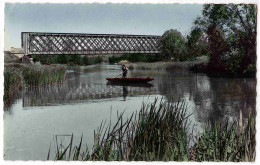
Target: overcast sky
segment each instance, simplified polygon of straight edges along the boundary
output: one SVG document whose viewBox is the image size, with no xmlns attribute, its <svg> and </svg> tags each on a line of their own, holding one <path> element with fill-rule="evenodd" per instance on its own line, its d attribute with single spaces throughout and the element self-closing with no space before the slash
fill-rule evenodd
<svg viewBox="0 0 260 165">
<path fill-rule="evenodd" d="M 77 33 L 124 34 L 157 35 L 162 35 L 167 30 L 172 29 L 176 29 L 185 34 L 187 34 L 192 26 L 194 19 L 201 14 L 202 8 L 202 4 L 131 4 L 28 4 L 13 4 L 7 3 L 5 6 L 5 40 L 4 50 L 10 50 L 10 47 L 21 47 L 21 32 L 54 32 Z"/>
</svg>

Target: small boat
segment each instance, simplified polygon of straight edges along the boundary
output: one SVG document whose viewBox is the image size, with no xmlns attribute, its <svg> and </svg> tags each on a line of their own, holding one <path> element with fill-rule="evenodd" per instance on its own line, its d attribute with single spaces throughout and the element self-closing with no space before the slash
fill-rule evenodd
<svg viewBox="0 0 260 165">
<path fill-rule="evenodd" d="M 154 78 L 146 77 L 148 78 L 106 78 L 109 82 L 114 83 L 146 83 L 150 81 L 154 80 Z"/>
<path fill-rule="evenodd" d="M 126 86 L 133 87 L 140 87 L 149 88 L 153 87 L 153 85 L 149 83 L 138 83 L 134 82 L 136 83 L 131 82 L 133 83 L 129 82 L 131 83 L 127 82 L 110 82 L 108 81 L 106 85 L 117 86 L 128 87 Z"/>
</svg>

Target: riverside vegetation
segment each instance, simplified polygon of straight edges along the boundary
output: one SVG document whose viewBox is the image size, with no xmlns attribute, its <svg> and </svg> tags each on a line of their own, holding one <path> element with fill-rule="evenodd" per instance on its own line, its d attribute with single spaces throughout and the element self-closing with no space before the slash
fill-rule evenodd
<svg viewBox="0 0 260 165">
<path fill-rule="evenodd" d="M 5 65 L 4 74 L 4 106 L 7 107 L 10 105 L 14 97 L 18 92 L 19 90 L 24 88 L 26 86 L 34 86 L 51 84 L 56 83 L 61 83 L 65 78 L 65 73 L 66 69 L 64 66 L 58 65 L 53 65 L 45 66 L 41 65 L 14 63 L 16 64 L 7 64 Z"/>
<path fill-rule="evenodd" d="M 64 64 L 72 66 L 77 65 L 91 65 L 99 63 L 101 63 L 102 60 L 100 56 L 96 57 L 89 58 L 85 55 L 54 55 L 48 56 L 36 55 L 32 55 L 32 57 L 34 60 L 35 61 L 39 61 L 43 64 Z"/>
<path fill-rule="evenodd" d="M 199 65 L 193 68 L 193 70 L 198 71 L 209 73 L 216 73 L 220 75 L 220 76 L 225 74 L 239 76 L 245 76 L 250 75 L 255 76 L 256 70 L 256 5 L 252 4 L 205 4 L 203 7 L 202 17 L 198 17 L 194 22 L 194 26 L 192 31 L 199 31 L 203 34 L 207 36 L 208 40 L 207 41 L 209 49 L 210 60 L 208 65 Z"/>
<path fill-rule="evenodd" d="M 119 115 L 116 123 L 112 125 L 110 121 L 106 126 L 106 121 L 102 122 L 96 133 L 94 130 L 94 145 L 92 150 L 82 148 L 82 135 L 79 145 L 72 147 L 73 139 L 72 133 L 70 142 L 67 146 L 59 145 L 56 138 L 56 154 L 53 159 L 56 160 L 71 160 L 94 161 L 237 161 L 255 161 L 255 118 L 250 114 L 245 128 L 241 128 L 237 123 L 213 125 L 210 129 L 205 129 L 204 133 L 198 137 L 193 147 L 190 142 L 197 138 L 187 132 L 190 126 L 189 119 L 190 114 L 187 114 L 187 106 L 185 102 L 179 100 L 177 103 L 171 103 L 161 100 L 155 99 L 154 103 L 148 104 L 143 104 L 139 113 L 135 112 L 128 118 L 123 121 L 123 113 Z M 51 158 L 50 149 L 47 155 L 48 160 Z"/>
</svg>

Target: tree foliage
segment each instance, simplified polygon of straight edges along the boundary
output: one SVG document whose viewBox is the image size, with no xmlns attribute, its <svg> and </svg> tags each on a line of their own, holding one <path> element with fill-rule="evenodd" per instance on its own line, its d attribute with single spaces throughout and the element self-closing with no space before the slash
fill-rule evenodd
<svg viewBox="0 0 260 165">
<path fill-rule="evenodd" d="M 192 56 L 197 57 L 203 55 L 208 55 L 209 50 L 208 49 L 208 42 L 205 34 L 207 34 L 200 29 L 201 28 L 195 27 L 196 28 L 192 29 L 189 35 L 187 35 L 187 42 L 186 44 L 189 56 Z"/>
<path fill-rule="evenodd" d="M 176 60 L 184 60 L 187 53 L 185 44 L 185 40 L 181 33 L 179 31 L 171 29 L 172 30 L 168 30 L 163 34 L 162 39 L 162 48 L 163 52 L 167 59 L 172 57 Z"/>
<path fill-rule="evenodd" d="M 208 33 L 209 39 L 211 36 L 210 51 L 210 57 L 212 57 L 211 61 L 214 61 L 217 55 L 220 56 L 225 56 L 225 58 L 220 57 L 217 59 L 226 59 L 220 62 L 226 63 L 227 67 L 231 67 L 229 65 L 231 59 L 235 59 L 236 54 L 239 54 L 240 62 L 241 63 L 237 62 L 237 69 L 233 72 L 242 73 L 248 70 L 248 67 L 251 67 L 256 64 L 256 9 L 256 5 L 250 4 L 205 4 L 203 8 L 203 17 L 198 17 L 194 22 L 195 28 L 198 28 Z M 212 30 L 217 28 L 222 39 L 220 39 L 223 44 L 220 46 L 218 40 L 219 39 L 213 39 L 216 35 Z M 214 49 L 222 49 L 222 45 L 225 45 L 225 51 L 219 52 L 216 54 L 212 54 L 214 51 Z M 233 54 L 232 52 L 243 52 L 243 55 L 240 53 Z M 221 47 L 216 47 L 218 45 Z"/>
</svg>

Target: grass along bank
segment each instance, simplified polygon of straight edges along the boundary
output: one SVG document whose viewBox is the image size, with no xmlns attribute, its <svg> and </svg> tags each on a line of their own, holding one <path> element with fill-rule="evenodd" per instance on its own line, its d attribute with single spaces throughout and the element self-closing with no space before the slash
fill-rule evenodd
<svg viewBox="0 0 260 165">
<path fill-rule="evenodd" d="M 193 61 L 175 62 L 162 62 L 164 61 L 149 63 L 140 62 L 136 63 L 130 63 L 129 66 L 130 69 L 134 69 L 149 70 L 163 70 L 180 69 L 188 69 L 201 64 L 207 64 L 208 62 L 208 57 L 206 56 L 200 56 L 202 57 L 198 57 Z"/>
<path fill-rule="evenodd" d="M 123 60 L 126 60 L 130 62 L 154 62 L 161 61 L 163 60 L 163 56 L 160 54 L 147 54 L 133 53 L 129 54 L 131 53 L 127 53 L 120 56 L 114 56 L 114 55 L 110 57 L 109 58 L 109 63 L 117 63 Z"/>
<path fill-rule="evenodd" d="M 23 84 L 23 77 L 21 75 L 21 71 L 20 73 L 19 69 L 12 67 L 5 67 L 4 72 L 4 95 L 3 99 L 4 103 L 4 107 L 9 107 L 7 106 L 11 105 L 13 99 L 17 94 L 18 91 L 22 89 L 23 89 L 24 85 Z"/>
<path fill-rule="evenodd" d="M 192 160 L 197 161 L 233 161 L 237 162 L 242 161 L 246 161 L 246 162 L 255 160 L 256 152 L 255 148 L 256 142 L 256 136 L 255 119 L 250 113 L 245 128 L 241 127 L 238 123 L 233 123 L 232 127 L 228 127 L 229 123 L 222 125 L 218 123 L 213 127 L 208 130 L 206 129 L 199 139 L 197 143 L 194 145 L 193 149 L 194 155 L 192 156 Z"/>
<path fill-rule="evenodd" d="M 4 69 L 4 106 L 6 107 L 10 106 L 15 96 L 16 94 L 17 96 L 18 91 L 26 86 L 31 86 L 46 85 L 56 83 L 60 83 L 64 81 L 66 68 L 64 66 L 58 65 L 47 65 L 49 66 L 32 64 L 16 63 L 6 63 Z"/>
<path fill-rule="evenodd" d="M 187 131 L 190 126 L 188 121 L 189 117 L 187 113 L 187 107 L 185 103 L 181 101 L 173 104 L 165 101 L 159 101 L 156 99 L 152 104 L 143 104 L 139 113 L 134 113 L 128 118 L 123 118 L 123 113 L 119 115 L 116 123 L 112 125 L 110 121 L 107 125 L 106 121 L 101 123 L 97 131 L 94 131 L 94 145 L 92 149 L 83 149 L 82 136 L 79 145 L 73 146 L 73 133 L 70 142 L 66 147 L 56 142 L 56 155 L 50 155 L 50 148 L 46 159 L 63 160 L 101 161 L 255 161 L 255 119 L 250 115 L 246 126 L 243 130 L 235 123 L 223 126 L 219 125 L 214 126 L 210 129 L 205 129 L 205 132 L 199 137 L 192 137 Z M 198 139 L 193 147 L 189 147 L 190 139 Z"/>
</svg>

